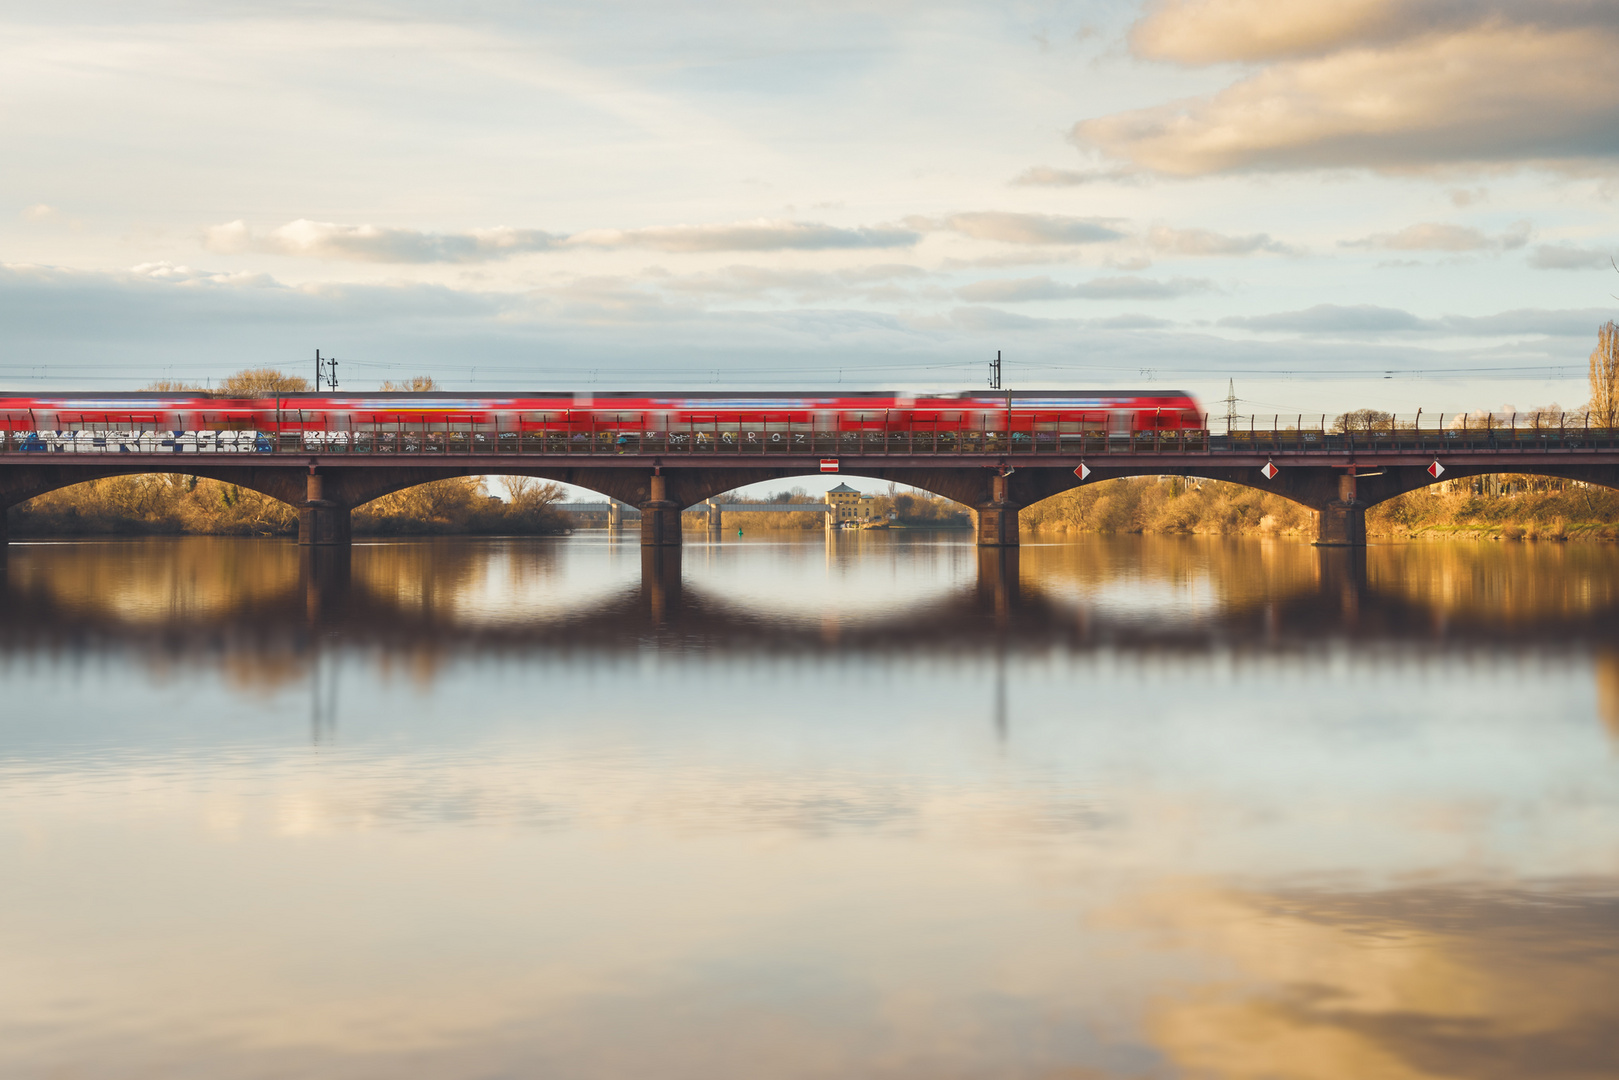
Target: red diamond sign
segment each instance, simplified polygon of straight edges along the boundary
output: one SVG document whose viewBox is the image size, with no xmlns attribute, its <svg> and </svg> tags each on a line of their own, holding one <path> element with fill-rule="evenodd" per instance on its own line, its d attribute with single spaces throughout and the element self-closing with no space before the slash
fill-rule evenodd
<svg viewBox="0 0 1619 1080">
<path fill-rule="evenodd" d="M 1085 463 L 1082 463 L 1072 471 L 1075 475 L 1082 480 L 1087 479 L 1091 471 Z"/>
<path fill-rule="evenodd" d="M 1260 471 L 1267 480 L 1273 479 L 1279 473 L 1279 469 L 1271 462 L 1267 461 Z"/>
<path fill-rule="evenodd" d="M 820 472 L 825 473 L 837 473 L 839 470 L 839 459 L 820 459 Z"/>
<path fill-rule="evenodd" d="M 1433 478 L 1437 479 L 1443 474 L 1445 470 L 1441 463 L 1435 460 L 1431 464 L 1426 470 Z"/>
</svg>

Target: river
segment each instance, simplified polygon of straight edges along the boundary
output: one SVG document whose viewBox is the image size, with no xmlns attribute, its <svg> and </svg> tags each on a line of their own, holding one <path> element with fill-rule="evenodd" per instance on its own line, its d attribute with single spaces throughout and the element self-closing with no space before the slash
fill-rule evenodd
<svg viewBox="0 0 1619 1080">
<path fill-rule="evenodd" d="M 634 533 L 581 532 L 563 539 L 360 543 L 348 555 L 275 541 L 188 539 L 12 544 L 5 556 L 0 641 L 0 1075 L 22 1078 L 1065 1078 L 1583 1078 L 1619 1074 L 1619 548 L 1586 544 L 1428 543 L 1329 551 L 1294 543 L 1126 537 L 1028 544 L 1017 555 L 981 554 L 957 533 L 750 534 L 644 561 Z"/>
</svg>

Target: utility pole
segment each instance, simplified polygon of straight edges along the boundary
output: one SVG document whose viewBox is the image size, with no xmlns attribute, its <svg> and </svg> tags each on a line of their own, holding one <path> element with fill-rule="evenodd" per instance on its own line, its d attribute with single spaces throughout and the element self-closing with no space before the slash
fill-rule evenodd
<svg viewBox="0 0 1619 1080">
<path fill-rule="evenodd" d="M 991 389 L 999 390 L 1002 388 L 1001 379 L 1001 351 L 997 350 L 996 358 L 990 364 L 991 373 L 989 381 L 989 385 Z"/>
<path fill-rule="evenodd" d="M 322 388 L 323 378 L 328 390 L 336 390 L 338 386 L 337 371 L 338 362 L 336 358 L 322 358 L 318 348 L 315 353 L 315 389 L 318 393 Z"/>
<path fill-rule="evenodd" d="M 1237 399 L 1234 392 L 1234 380 L 1228 379 L 1228 396 L 1226 400 L 1227 410 L 1226 416 L 1227 428 L 1228 436 L 1233 429 L 1236 421 L 1236 405 Z"/>
</svg>

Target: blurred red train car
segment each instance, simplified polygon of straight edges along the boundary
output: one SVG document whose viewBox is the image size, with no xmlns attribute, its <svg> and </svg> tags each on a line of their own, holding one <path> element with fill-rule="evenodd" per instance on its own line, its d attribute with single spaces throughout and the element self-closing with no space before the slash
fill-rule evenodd
<svg viewBox="0 0 1619 1080">
<path fill-rule="evenodd" d="M 745 393 L 551 392 L 467 395 L 447 393 L 292 393 L 249 399 L 155 392 L 0 397 L 0 423 L 14 447 L 25 433 L 32 449 L 81 449 L 73 433 L 93 433 L 109 449 L 147 449 L 153 435 L 167 434 L 169 448 L 272 450 L 278 436 L 326 434 L 345 438 L 431 433 L 479 436 L 479 441 L 538 436 L 606 442 L 621 450 L 644 445 L 673 450 L 720 443 L 771 443 L 771 449 L 814 444 L 816 436 L 832 434 L 885 443 L 893 436 L 923 436 L 964 449 L 1009 440 L 1059 444 L 1081 436 L 1125 438 L 1144 432 L 1181 432 L 1206 429 L 1206 415 L 1186 392 L 1156 391 L 1029 391 L 922 394 L 887 391 L 851 393 Z M 253 432 L 269 438 L 231 441 L 204 433 Z"/>
</svg>

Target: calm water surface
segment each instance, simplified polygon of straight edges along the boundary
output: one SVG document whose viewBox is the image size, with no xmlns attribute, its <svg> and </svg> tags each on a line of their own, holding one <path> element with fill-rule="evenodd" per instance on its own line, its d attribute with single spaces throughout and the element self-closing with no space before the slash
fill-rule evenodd
<svg viewBox="0 0 1619 1080">
<path fill-rule="evenodd" d="M 32 1078 L 892 1077 L 1581 1078 L 1619 1076 L 1619 551 L 1574 543 L 1375 546 L 1363 557 L 1280 543 L 1098 538 L 984 557 L 953 534 L 752 535 L 644 564 L 633 533 L 537 541 L 380 543 L 316 559 L 283 542 L 191 540 L 10 545 L 0 603 L 0 1076 Z"/>
</svg>

